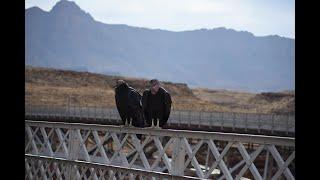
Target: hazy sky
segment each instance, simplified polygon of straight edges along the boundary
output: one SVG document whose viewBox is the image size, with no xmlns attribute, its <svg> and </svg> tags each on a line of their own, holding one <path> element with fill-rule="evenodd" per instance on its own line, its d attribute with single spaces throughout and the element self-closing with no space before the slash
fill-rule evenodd
<svg viewBox="0 0 320 180">
<path fill-rule="evenodd" d="M 90 13 L 94 19 L 105 23 L 114 24 L 125 24 L 133 26 L 161 29 L 176 31 L 191 30 L 203 28 L 212 29 L 212 28 L 221 27 L 231 28 L 240 31 L 247 31 L 251 32 L 257 36 L 272 35 L 277 35 L 286 37 L 295 38 L 295 4 L 294 0 L 74 0 L 83 10 Z M 59 0 L 25 0 L 25 8 L 37 6 L 44 10 L 49 11 Z"/>
</svg>

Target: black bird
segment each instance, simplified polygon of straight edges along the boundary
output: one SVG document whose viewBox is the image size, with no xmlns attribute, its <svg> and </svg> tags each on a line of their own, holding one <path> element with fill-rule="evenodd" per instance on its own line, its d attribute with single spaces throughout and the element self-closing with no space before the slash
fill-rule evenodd
<svg viewBox="0 0 320 180">
<path fill-rule="evenodd" d="M 143 94 L 142 101 L 142 103 L 144 114 L 145 119 L 148 126 L 152 126 L 152 120 L 154 120 L 154 125 L 157 125 L 157 119 L 159 119 L 159 126 L 162 127 L 166 124 L 170 115 L 171 107 L 172 102 L 170 93 L 160 86 L 160 82 L 156 79 L 152 79 L 149 83 L 150 85 L 150 89 L 146 89 Z"/>
<path fill-rule="evenodd" d="M 141 101 L 142 96 L 133 88 L 129 86 L 126 82 L 122 80 L 118 80 L 117 84 L 115 88 L 115 98 L 117 109 L 121 118 L 123 125 L 127 119 L 128 124 L 132 118 L 132 125 L 136 127 L 144 127 L 144 119 Z"/>
</svg>

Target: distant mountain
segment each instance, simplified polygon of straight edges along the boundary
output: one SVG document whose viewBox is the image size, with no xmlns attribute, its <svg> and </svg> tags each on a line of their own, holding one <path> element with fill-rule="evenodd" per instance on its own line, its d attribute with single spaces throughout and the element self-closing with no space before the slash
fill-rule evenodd
<svg viewBox="0 0 320 180">
<path fill-rule="evenodd" d="M 204 29 L 190 31 L 174 32 L 164 30 L 133 27 L 125 25 L 100 23 L 73 2 L 61 0 L 48 13 L 35 6 L 25 10 L 25 47 L 26 53 L 25 57 L 27 65 L 68 69 L 84 68 L 91 72 L 101 73 L 106 72 L 117 72 L 122 75 L 149 78 L 157 78 L 161 80 L 188 83 L 191 87 L 198 86 L 213 88 L 218 88 L 253 91 L 278 91 L 294 89 L 295 49 L 295 40 L 274 35 L 270 36 L 258 37 L 249 32 L 239 31 L 224 28 Z"/>
</svg>

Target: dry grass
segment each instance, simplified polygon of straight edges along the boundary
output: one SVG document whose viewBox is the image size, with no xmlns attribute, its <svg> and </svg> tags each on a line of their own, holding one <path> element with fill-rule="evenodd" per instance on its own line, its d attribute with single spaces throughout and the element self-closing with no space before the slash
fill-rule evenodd
<svg viewBox="0 0 320 180">
<path fill-rule="evenodd" d="M 239 92 L 223 90 L 213 90 L 207 89 L 200 88 L 196 89 L 193 89 L 193 93 L 202 100 L 210 102 L 229 109 L 234 112 L 238 112 L 261 113 L 294 113 L 295 109 L 295 98 L 294 93 L 290 92 L 276 93 L 264 93 L 258 94 L 243 92 Z"/>
<path fill-rule="evenodd" d="M 27 104 L 48 105 L 67 105 L 69 97 L 72 105 L 81 106 L 96 106 L 115 107 L 114 92 L 113 87 L 118 79 L 124 79 L 133 87 L 141 93 L 147 88 L 148 79 L 142 79 L 104 75 L 84 72 L 77 72 L 42 68 L 26 67 L 25 72 L 26 77 L 25 88 L 25 99 Z M 222 90 L 196 89 L 191 89 L 185 84 L 162 82 L 163 87 L 171 93 L 173 101 L 173 110 L 193 110 L 226 112 L 273 113 L 294 112 L 294 94 L 287 93 L 276 96 L 279 94 L 256 94 L 241 92 L 235 92 Z"/>
</svg>

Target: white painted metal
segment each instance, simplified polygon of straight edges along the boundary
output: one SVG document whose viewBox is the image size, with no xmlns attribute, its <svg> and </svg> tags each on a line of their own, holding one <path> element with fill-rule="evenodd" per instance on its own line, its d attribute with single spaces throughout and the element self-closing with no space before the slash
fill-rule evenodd
<svg viewBox="0 0 320 180">
<path fill-rule="evenodd" d="M 272 179 L 276 179 L 283 173 L 287 179 L 295 179 L 293 175 L 289 169 L 288 166 L 291 161 L 295 158 L 295 151 L 293 151 L 291 155 L 285 163 L 281 156 L 277 149 L 276 149 L 275 145 L 269 145 L 268 148 L 270 152 L 275 160 L 278 166 L 278 171 Z"/>
<path fill-rule="evenodd" d="M 267 176 L 269 161 L 269 154 L 270 154 L 268 150 L 267 148 L 267 150 L 266 159 L 265 164 L 263 178 L 263 180 L 266 180 Z"/>
<path fill-rule="evenodd" d="M 85 130 L 90 132 L 93 128 L 98 131 L 104 131 L 118 133 L 142 134 L 147 135 L 161 136 L 182 137 L 190 138 L 207 139 L 212 139 L 216 140 L 227 141 L 252 142 L 259 144 L 269 144 L 285 146 L 295 146 L 295 138 L 285 137 L 272 136 L 258 135 L 245 134 L 229 133 L 213 132 L 199 131 L 193 131 L 181 130 L 169 129 L 141 128 L 130 127 L 109 125 L 87 124 L 79 123 L 68 123 L 56 122 L 36 121 L 26 120 L 26 125 L 28 124 L 32 125 L 32 124 L 36 127 L 48 127 L 55 128 L 59 131 L 64 128 L 70 128 L 71 125 L 72 128 Z"/>
<path fill-rule="evenodd" d="M 256 155 L 255 155 L 251 157 L 250 156 L 247 152 L 245 148 L 242 143 L 238 142 L 237 145 L 238 148 L 241 154 L 244 159 L 246 164 L 241 170 L 238 175 L 237 174 L 236 180 L 239 180 L 243 175 L 246 171 L 249 168 L 255 179 L 262 180 L 262 178 L 258 171 L 256 167 L 253 163 L 253 161 L 259 154 L 263 149 L 264 147 L 264 145 L 261 145 L 258 147 Z"/>
<path fill-rule="evenodd" d="M 210 142 L 211 146 L 210 144 L 209 149 L 210 147 L 212 148 L 212 152 L 215 152 L 217 155 L 215 156 L 219 156 L 216 159 L 216 161 L 214 162 L 209 170 L 206 175 L 206 178 L 210 177 L 209 176 L 218 165 L 222 166 L 224 169 L 225 165 L 226 164 L 221 163 L 221 165 L 220 163 L 223 159 L 223 158 L 229 150 L 233 143 L 234 142 L 229 142 L 220 155 L 217 154 L 219 153 L 216 153 L 216 151 L 214 147 L 213 142 Z M 226 173 L 228 176 L 228 178 L 232 178 L 230 177 L 231 175 L 231 171 L 230 173 Z"/>
<path fill-rule="evenodd" d="M 233 179 L 231 174 L 228 169 L 224 161 L 221 159 L 219 162 L 219 166 L 221 169 L 227 180 Z M 214 157 L 216 158 L 214 159 L 220 159 L 221 154 L 219 152 L 216 146 L 212 140 L 209 140 L 208 144 L 212 152 Z"/>
<path fill-rule="evenodd" d="M 190 173 L 194 167 L 196 174 L 193 175 L 200 178 L 212 178 L 212 173 L 216 168 L 222 173 L 216 177 L 224 177 L 227 179 L 240 178 L 249 170 L 255 179 L 262 179 L 254 162 L 266 146 L 270 152 L 270 156 L 276 160 L 278 166 L 278 170 L 274 178 L 284 175 L 289 179 L 295 179 L 288 167 L 295 158 L 294 154 L 295 140 L 294 138 L 228 133 L 193 131 L 150 128 L 137 128 L 129 126 L 119 126 L 88 124 L 32 121 L 25 120 L 26 134 L 26 144 L 25 153 L 41 156 L 62 157 L 71 160 L 80 160 L 92 163 L 99 163 L 107 165 L 114 165 L 123 167 L 139 169 L 156 172 L 167 169 L 169 174 L 183 176 L 186 172 Z M 227 152 L 236 150 L 237 148 L 243 160 L 238 164 L 232 167 L 228 167 L 226 161 L 223 157 L 228 156 Z M 291 156 L 284 161 L 277 148 L 279 146 L 291 147 Z M 81 172 L 71 171 L 70 168 L 60 169 L 60 174 L 66 174 L 61 170 L 68 171 L 74 177 L 80 177 L 85 175 Z M 254 153 L 249 154 L 245 146 L 246 143 L 255 143 L 257 147 Z M 87 170 L 91 172 L 91 178 L 98 179 L 100 173 L 89 166 Z M 120 174 L 108 171 L 105 173 L 112 178 L 116 178 Z M 208 154 L 216 160 L 209 163 L 205 159 Z M 39 170 L 40 173 L 45 173 L 47 167 L 42 164 Z M 244 164 L 245 165 L 236 176 L 233 172 Z M 226 146 L 224 147 L 215 142 L 226 142 Z M 137 138 L 137 134 L 142 134 L 142 141 Z M 147 153 L 149 148 L 154 149 L 154 153 Z M 209 148 L 209 151 L 202 151 L 203 147 Z M 31 164 L 26 168 L 33 171 Z M 205 163 L 210 167 L 209 170 L 205 169 Z M 160 142 L 165 136 L 167 141 Z M 161 162 L 165 166 L 159 167 Z M 35 176 L 34 175 L 29 173 L 29 177 Z M 129 177 L 134 178 L 133 173 Z M 158 156 L 153 156 L 155 152 Z"/>
<path fill-rule="evenodd" d="M 184 170 L 185 152 L 185 148 L 183 143 L 181 139 L 182 138 L 175 138 L 173 139 L 174 143 L 174 147 L 172 157 L 172 174 L 174 175 L 183 176 L 184 174 Z"/>
<path fill-rule="evenodd" d="M 159 137 L 153 137 L 153 139 L 155 143 L 155 145 L 159 151 L 159 154 L 157 158 L 151 168 L 153 171 L 158 164 L 162 157 L 162 159 L 165 165 L 167 170 L 168 170 L 170 174 L 175 174 L 172 171 L 172 167 L 168 157 L 166 153 L 166 151 L 171 144 L 174 140 L 174 138 L 171 138 L 167 143 L 164 148 L 163 148 L 161 143 L 159 139 Z"/>
<path fill-rule="evenodd" d="M 31 180 L 36 179 L 67 179 L 68 175 L 68 167 L 71 167 L 80 175 L 73 178 L 76 179 L 92 179 L 96 174 L 99 179 L 107 180 L 105 179 L 116 179 L 129 178 L 132 173 L 132 179 L 138 178 L 143 180 L 152 178 L 157 179 L 180 180 L 190 179 L 191 180 L 200 180 L 199 178 L 187 176 L 176 176 L 165 173 L 151 171 L 117 166 L 101 164 L 97 163 L 90 163 L 82 161 L 74 160 L 69 160 L 60 158 L 56 158 L 44 156 L 37 156 L 29 154 L 25 154 L 25 164 L 26 170 L 25 179 Z M 35 164 L 45 167 L 44 172 L 38 173 L 40 171 L 39 166 Z M 59 170 L 60 174 L 57 174 L 57 170 Z M 88 170 L 91 173 L 87 174 Z"/>
</svg>

